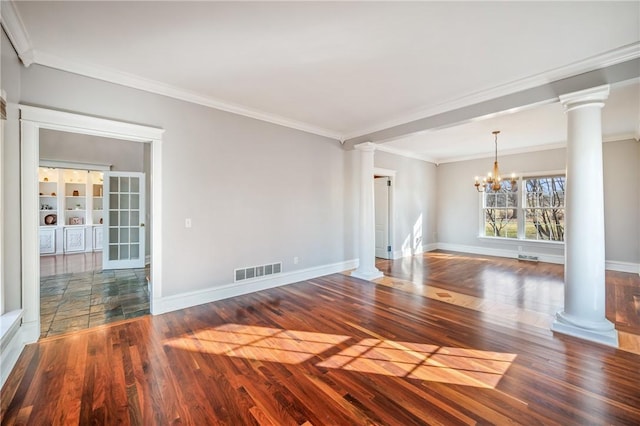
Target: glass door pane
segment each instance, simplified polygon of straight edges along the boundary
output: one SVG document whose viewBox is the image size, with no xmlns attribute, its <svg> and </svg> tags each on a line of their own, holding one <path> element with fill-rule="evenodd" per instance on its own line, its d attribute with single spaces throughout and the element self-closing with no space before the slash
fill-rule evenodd
<svg viewBox="0 0 640 426">
<path fill-rule="evenodd" d="M 105 243 L 109 249 L 104 251 L 103 268 L 108 269 L 143 267 L 145 254 L 144 245 L 144 225 L 141 221 L 144 216 L 144 191 L 144 173 L 122 172 L 108 172 L 109 179 L 105 179 L 105 209 L 109 211 L 105 223 L 107 239 Z"/>
</svg>

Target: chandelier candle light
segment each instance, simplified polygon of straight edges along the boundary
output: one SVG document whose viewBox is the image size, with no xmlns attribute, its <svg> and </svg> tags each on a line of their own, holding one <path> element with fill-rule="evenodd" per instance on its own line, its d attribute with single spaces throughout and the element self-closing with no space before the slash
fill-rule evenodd
<svg viewBox="0 0 640 426">
<path fill-rule="evenodd" d="M 501 185 L 502 177 L 500 176 L 497 155 L 497 138 L 500 131 L 497 130 L 492 132 L 495 137 L 495 159 L 493 167 L 493 172 L 489 172 L 486 178 L 483 178 L 481 183 L 476 175 L 474 185 L 478 192 L 484 192 L 490 188 L 495 192 L 501 190 Z M 512 173 L 510 180 L 512 187 L 516 185 L 517 181 L 515 173 Z"/>
</svg>

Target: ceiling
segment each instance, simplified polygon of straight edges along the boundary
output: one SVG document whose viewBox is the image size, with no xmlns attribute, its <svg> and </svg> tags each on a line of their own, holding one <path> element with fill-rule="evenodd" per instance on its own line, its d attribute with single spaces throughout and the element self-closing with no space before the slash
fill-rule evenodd
<svg viewBox="0 0 640 426">
<path fill-rule="evenodd" d="M 36 63 L 135 87 L 343 140 L 498 96 L 615 63 L 617 51 L 627 59 L 640 56 L 640 2 L 186 2 L 182 1 L 94 2 L 17 1 L 2 5 L 3 23 L 24 64 Z M 489 154 L 493 149 L 492 129 L 502 129 L 500 148 L 512 152 L 561 144 L 567 129 L 560 104 L 552 103 L 508 114 L 501 114 L 382 142 L 386 148 L 437 162 Z M 613 89 L 605 111 L 605 136 L 638 134 L 640 91 L 636 82 Z"/>
</svg>

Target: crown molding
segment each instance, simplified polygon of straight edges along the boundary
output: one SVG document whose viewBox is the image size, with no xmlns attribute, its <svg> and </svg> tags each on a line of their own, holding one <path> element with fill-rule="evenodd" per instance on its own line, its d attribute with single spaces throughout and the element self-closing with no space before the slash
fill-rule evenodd
<svg viewBox="0 0 640 426">
<path fill-rule="evenodd" d="M 248 117 L 340 141 L 344 141 L 343 136 L 336 132 L 306 123 L 238 105 L 193 93 L 180 88 L 149 79 L 107 68 L 74 61 L 71 61 L 34 49 L 25 26 L 17 10 L 13 0 L 2 0 L 3 6 L 0 10 L 2 25 L 23 64 L 28 67 L 33 63 L 137 89 L 197 104 Z"/>
<path fill-rule="evenodd" d="M 457 98 L 446 101 L 431 108 L 418 110 L 396 118 L 346 135 L 345 140 L 352 139 L 428 117 L 462 108 L 540 86 L 546 85 L 553 82 L 598 69 L 604 68 L 638 58 L 640 57 L 640 41 L 592 57 L 544 72 L 527 77 Z"/>
<path fill-rule="evenodd" d="M 33 48 L 30 38 L 13 0 L 2 0 L 1 22 L 22 63 L 28 67 L 33 63 L 101 80 L 244 116 L 344 142 L 344 141 L 435 115 L 462 108 L 550 83 L 583 73 L 640 58 L 640 42 L 636 42 L 595 56 L 544 72 L 446 101 L 431 108 L 417 110 L 359 131 L 343 134 L 339 132 L 247 107 L 191 92 L 178 87 L 108 68 L 75 61 L 67 60 Z M 448 158 L 438 161 L 430 157 L 392 148 L 381 148 L 379 144 L 377 149 L 398 155 L 436 163 L 441 162 L 448 162 Z M 640 141 L 640 124 L 633 138 Z"/>
<path fill-rule="evenodd" d="M 17 11 L 13 0 L 2 0 L 1 16 L 2 26 L 5 30 L 20 59 L 27 68 L 30 65 L 34 62 L 33 49 L 30 39 L 25 26 Z"/>
<path fill-rule="evenodd" d="M 194 93 L 171 85 L 104 67 L 95 66 L 85 63 L 67 60 L 35 49 L 34 53 L 35 63 L 45 66 L 129 87 L 212 108 L 287 127 L 336 140 L 342 140 L 341 135 L 335 132 L 306 123 L 289 119 L 276 115 L 230 103 Z"/>
</svg>

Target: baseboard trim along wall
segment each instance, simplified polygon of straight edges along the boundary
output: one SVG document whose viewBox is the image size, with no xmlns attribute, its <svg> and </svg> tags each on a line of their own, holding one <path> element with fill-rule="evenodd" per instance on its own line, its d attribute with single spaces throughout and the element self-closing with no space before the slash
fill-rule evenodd
<svg viewBox="0 0 640 426">
<path fill-rule="evenodd" d="M 529 251 L 525 252 L 521 252 L 505 249 L 499 249 L 476 246 L 442 243 L 436 243 L 437 249 L 466 253 L 483 255 L 510 258 L 516 258 L 520 255 L 536 256 L 540 262 L 560 264 L 564 264 L 564 256 L 547 254 Z M 640 264 L 628 262 L 615 261 L 605 260 L 605 268 L 608 270 L 631 273 L 640 273 Z"/>
<path fill-rule="evenodd" d="M 436 250 L 438 248 L 436 243 L 431 243 L 426 245 L 420 245 L 414 249 L 410 248 L 410 247 L 399 250 L 393 251 L 392 255 L 392 259 L 400 259 L 404 257 L 408 257 L 424 253 L 425 252 Z"/>
<path fill-rule="evenodd" d="M 280 273 L 273 276 L 257 278 L 207 289 L 170 296 L 154 300 L 154 314 L 160 314 L 237 296 L 294 283 L 356 268 L 359 260 L 354 259 L 346 261 L 298 270 Z"/>
<path fill-rule="evenodd" d="M 3 386 L 19 357 L 25 345 L 25 341 L 21 324 L 22 310 L 16 310 L 3 314 L 0 318 L 0 388 Z"/>
</svg>

